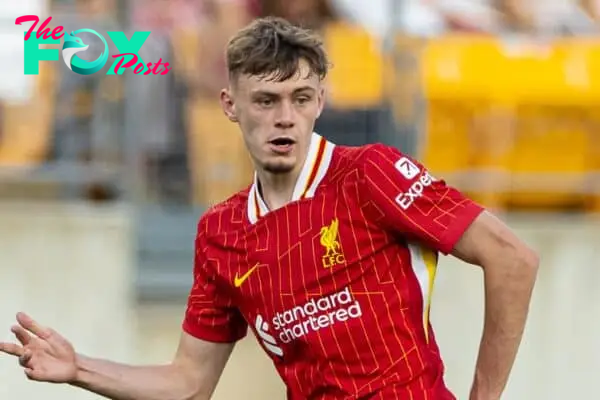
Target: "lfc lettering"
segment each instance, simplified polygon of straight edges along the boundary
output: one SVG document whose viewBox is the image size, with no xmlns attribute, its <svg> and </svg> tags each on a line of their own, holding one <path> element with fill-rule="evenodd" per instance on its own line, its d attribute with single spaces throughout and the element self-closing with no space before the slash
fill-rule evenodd
<svg viewBox="0 0 600 400">
<path fill-rule="evenodd" d="M 322 260 L 324 269 L 325 268 L 330 268 L 336 265 L 343 264 L 345 261 L 343 254 L 336 254 L 327 256 L 323 256 Z"/>
</svg>

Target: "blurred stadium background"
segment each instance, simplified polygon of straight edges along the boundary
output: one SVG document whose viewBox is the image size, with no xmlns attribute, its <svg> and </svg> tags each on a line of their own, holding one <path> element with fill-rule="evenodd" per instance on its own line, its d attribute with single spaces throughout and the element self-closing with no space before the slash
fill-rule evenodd
<svg viewBox="0 0 600 400">
<path fill-rule="evenodd" d="M 175 350 L 187 292 L 190 286 L 195 224 L 205 208 L 248 184 L 252 170 L 237 128 L 222 116 L 216 97 L 226 80 L 222 56 L 229 35 L 258 15 L 279 15 L 321 31 L 334 65 L 328 83 L 328 106 L 316 130 L 340 144 L 387 143 L 419 158 L 434 172 L 502 215 L 542 256 L 542 267 L 524 343 L 505 398 L 519 400 L 596 399 L 595 378 L 600 367 L 599 212 L 600 208 L 600 79 L 599 2 L 595 0 L 396 0 L 22 0 L 0 2 L 0 288 L 1 339 L 6 339 L 16 311 L 24 310 L 63 333 L 84 353 L 135 363 L 168 361 Z M 73 29 L 153 31 L 139 54 L 147 61 L 165 60 L 174 67 L 166 76 L 104 75 L 81 76 L 67 70 L 62 62 L 41 62 L 39 76 L 23 75 L 23 28 L 13 25 L 16 17 L 29 14 L 54 17 L 51 24 Z M 467 397 L 481 329 L 483 298 L 481 272 L 446 257 L 441 261 L 432 318 L 447 365 L 447 381 L 461 399 Z M 250 337 L 238 345 L 214 399 L 284 399 L 284 389 L 265 355 Z M 27 382 L 14 361 L 0 356 L 0 399 L 96 399 L 80 390 Z"/>
</svg>

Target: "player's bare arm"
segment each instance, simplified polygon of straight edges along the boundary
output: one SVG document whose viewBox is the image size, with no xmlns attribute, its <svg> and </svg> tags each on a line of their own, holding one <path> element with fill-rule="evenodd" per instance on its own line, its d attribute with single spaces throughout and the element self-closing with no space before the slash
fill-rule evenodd
<svg viewBox="0 0 600 400">
<path fill-rule="evenodd" d="M 393 148 L 377 145 L 370 149 L 365 171 L 369 199 L 376 204 L 377 220 L 383 227 L 402 234 L 409 240 L 415 240 L 419 243 L 444 254 L 452 254 L 466 262 L 481 266 L 485 276 L 485 323 L 471 396 L 471 400 L 498 400 L 504 390 L 519 347 L 525 324 L 538 267 L 538 256 L 525 244 L 501 221 L 455 188 L 447 185 L 443 180 L 432 176 L 424 165 Z"/>
<path fill-rule="evenodd" d="M 481 266 L 484 272 L 485 288 L 485 314 L 484 327 L 470 400 L 491 400 L 499 399 L 505 387 L 521 341 L 527 317 L 531 297 L 538 268 L 538 255 L 526 245 L 504 224 L 488 212 L 483 212 L 465 232 L 455 247 L 452 254 L 467 262 Z"/>
<path fill-rule="evenodd" d="M 20 343 L 0 343 L 0 351 L 18 357 L 20 363 L 29 379 L 42 382 L 63 383 L 82 388 L 111 399 L 120 400 L 197 400 L 210 398 L 234 346 L 229 343 L 215 343 L 204 341 L 183 333 L 175 356 L 170 364 L 158 366 L 133 366 L 92 358 L 77 354 L 69 341 L 52 329 L 41 325 L 25 314 L 19 313 L 17 317 L 18 325 L 13 326 L 12 331 Z"/>
</svg>

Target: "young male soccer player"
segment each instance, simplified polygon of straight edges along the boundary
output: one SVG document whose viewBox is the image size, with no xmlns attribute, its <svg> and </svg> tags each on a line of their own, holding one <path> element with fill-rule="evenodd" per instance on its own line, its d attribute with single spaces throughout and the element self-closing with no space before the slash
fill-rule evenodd
<svg viewBox="0 0 600 400">
<path fill-rule="evenodd" d="M 21 345 L 2 343 L 0 349 L 17 357 L 31 380 L 67 383 L 113 399 L 158 400 L 209 399 L 236 342 L 246 335 L 248 325 L 286 383 L 289 399 L 455 399 L 443 381 L 444 368 L 429 320 L 430 297 L 439 251 L 483 267 L 486 299 L 485 324 L 471 394 L 471 400 L 499 400 L 519 347 L 538 264 L 537 256 L 497 219 L 431 174 L 421 164 L 393 148 L 377 144 L 351 148 L 334 145 L 312 131 L 324 104 L 323 83 L 329 63 L 318 39 L 310 33 L 279 19 L 258 19 L 233 37 L 226 51 L 231 85 L 220 95 L 224 111 L 230 120 L 239 124 L 257 172 L 252 186 L 209 210 L 198 223 L 194 277 L 179 348 L 171 364 L 160 366 L 132 367 L 77 354 L 70 343 L 50 328 L 43 327 L 21 312 L 17 317 L 19 324 L 12 329 Z"/>
</svg>

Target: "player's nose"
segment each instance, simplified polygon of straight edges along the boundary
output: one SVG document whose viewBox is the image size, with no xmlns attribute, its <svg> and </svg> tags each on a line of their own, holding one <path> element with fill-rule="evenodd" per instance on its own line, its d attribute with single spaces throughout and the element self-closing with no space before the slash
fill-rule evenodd
<svg viewBox="0 0 600 400">
<path fill-rule="evenodd" d="M 294 126 L 295 111 L 293 106 L 291 102 L 283 101 L 279 105 L 276 115 L 275 124 L 277 128 L 285 129 L 290 128 Z"/>
</svg>

